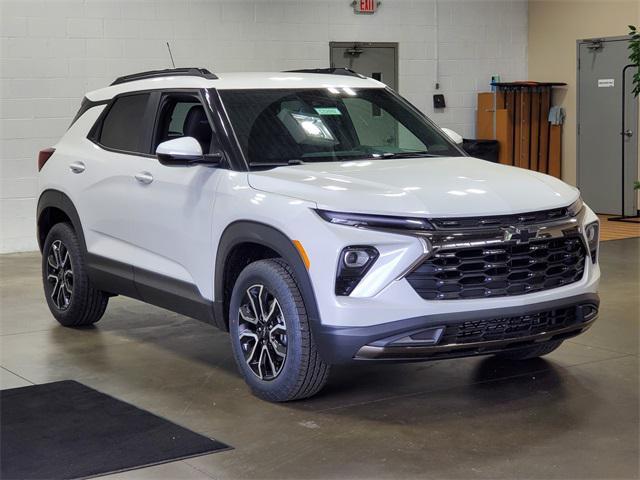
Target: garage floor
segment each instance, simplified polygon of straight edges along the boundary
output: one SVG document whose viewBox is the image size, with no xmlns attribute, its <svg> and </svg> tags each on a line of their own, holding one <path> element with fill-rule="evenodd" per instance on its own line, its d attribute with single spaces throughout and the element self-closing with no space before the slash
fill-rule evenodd
<svg viewBox="0 0 640 480">
<path fill-rule="evenodd" d="M 104 318 L 94 329 L 72 330 L 59 327 L 49 314 L 40 289 L 39 256 L 31 253 L 0 256 L 1 280 L 1 385 L 6 388 L 65 379 L 76 380 L 234 446 L 235 450 L 115 475 L 110 478 L 392 478 L 411 477 L 456 478 L 638 478 L 639 427 L 638 380 L 640 238 L 603 243 L 601 253 L 603 273 L 601 318 L 588 333 L 569 342 L 547 358 L 511 365 L 484 358 L 399 365 L 364 365 L 337 369 L 322 395 L 307 401 L 281 405 L 269 404 L 252 397 L 236 372 L 226 335 L 204 324 L 125 298 L 113 298 Z"/>
</svg>

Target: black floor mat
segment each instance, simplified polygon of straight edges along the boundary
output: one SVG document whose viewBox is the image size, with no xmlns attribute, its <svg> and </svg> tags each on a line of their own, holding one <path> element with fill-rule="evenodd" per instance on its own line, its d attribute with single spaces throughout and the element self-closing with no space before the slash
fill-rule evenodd
<svg viewBox="0 0 640 480">
<path fill-rule="evenodd" d="M 179 426 L 164 419 L 73 381 L 63 381 L 5 390 L 0 391 L 0 476 L 3 480 L 16 479 L 65 479 L 84 478 L 187 458 L 229 448 L 228 446 Z"/>
</svg>

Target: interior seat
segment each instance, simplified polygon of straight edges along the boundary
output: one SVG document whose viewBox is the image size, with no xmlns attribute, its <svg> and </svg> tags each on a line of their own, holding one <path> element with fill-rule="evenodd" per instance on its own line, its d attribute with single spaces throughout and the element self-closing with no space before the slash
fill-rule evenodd
<svg viewBox="0 0 640 480">
<path fill-rule="evenodd" d="M 203 153 L 209 153 L 212 137 L 212 130 L 209 123 L 203 106 L 199 105 L 195 105 L 190 108 L 185 118 L 183 129 L 184 136 L 190 136 L 196 139 L 200 143 Z"/>
</svg>

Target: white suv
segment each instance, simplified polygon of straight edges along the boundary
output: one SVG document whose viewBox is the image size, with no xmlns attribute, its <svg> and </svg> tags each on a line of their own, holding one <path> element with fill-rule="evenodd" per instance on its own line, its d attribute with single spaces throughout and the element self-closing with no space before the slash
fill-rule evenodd
<svg viewBox="0 0 640 480">
<path fill-rule="evenodd" d="M 471 158 L 416 108 L 378 81 L 341 69 L 267 73 L 213 74 L 203 69 L 173 69 L 120 77 L 109 87 L 88 93 L 70 128 L 55 147 L 39 152 L 40 186 L 37 220 L 46 299 L 54 317 L 65 326 L 86 326 L 101 319 L 110 296 L 125 295 L 228 329 L 238 368 L 255 394 L 273 402 L 312 396 L 324 386 L 331 364 L 355 361 L 410 361 L 493 354 L 512 360 L 544 355 L 591 326 L 598 314 L 598 220 L 573 187 L 543 174 Z"/>
</svg>

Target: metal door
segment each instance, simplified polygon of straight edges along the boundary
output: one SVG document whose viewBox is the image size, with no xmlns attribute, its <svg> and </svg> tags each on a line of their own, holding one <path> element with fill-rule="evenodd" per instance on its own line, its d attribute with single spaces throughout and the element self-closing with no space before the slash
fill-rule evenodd
<svg viewBox="0 0 640 480">
<path fill-rule="evenodd" d="M 631 79 L 637 68 L 627 68 L 624 77 L 626 83 L 623 109 L 623 69 L 629 64 L 628 37 L 578 41 L 578 90 L 577 163 L 578 185 L 586 202 L 598 213 L 633 215 L 637 212 L 637 204 L 632 185 L 638 173 L 638 100 L 631 94 L 632 86 Z M 624 175 L 622 155 L 623 147 L 625 152 Z M 624 189 L 624 212 L 622 212 L 622 197 Z"/>
<path fill-rule="evenodd" d="M 338 68 L 349 68 L 361 74 L 381 81 L 393 89 L 397 90 L 398 57 L 397 55 L 398 43 L 385 43 L 381 42 L 373 43 L 349 42 L 330 42 L 330 57 L 331 67 Z"/>
<path fill-rule="evenodd" d="M 397 43 L 380 43 L 330 42 L 330 55 L 331 67 L 338 68 L 348 68 L 368 77 L 381 81 L 396 91 L 398 84 L 397 79 L 398 70 L 397 65 Z M 374 107 L 368 126 L 369 132 L 377 138 L 384 138 L 389 140 L 389 145 L 400 142 L 397 122 L 388 122 L 386 117 L 387 113 Z"/>
</svg>

